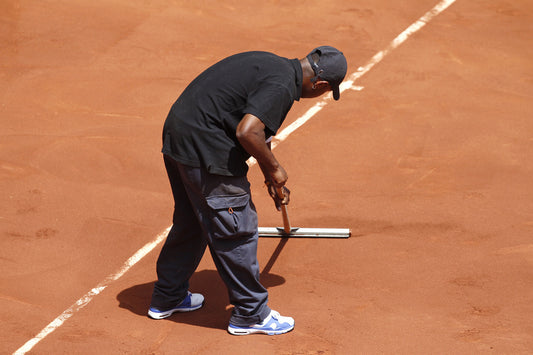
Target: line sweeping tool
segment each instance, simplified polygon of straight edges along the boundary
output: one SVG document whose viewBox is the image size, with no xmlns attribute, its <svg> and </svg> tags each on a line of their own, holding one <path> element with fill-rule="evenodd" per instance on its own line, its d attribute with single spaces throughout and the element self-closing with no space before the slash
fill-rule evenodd
<svg viewBox="0 0 533 355">
<path fill-rule="evenodd" d="M 295 228 L 291 227 L 286 204 L 281 204 L 281 210 L 283 221 L 283 228 L 279 227 L 259 227 L 259 237 L 275 237 L 292 238 L 296 237 L 303 238 L 346 238 L 350 237 L 351 233 L 350 229 L 340 228 Z M 276 188 L 277 195 L 282 200 L 285 194 L 281 188 Z"/>
</svg>

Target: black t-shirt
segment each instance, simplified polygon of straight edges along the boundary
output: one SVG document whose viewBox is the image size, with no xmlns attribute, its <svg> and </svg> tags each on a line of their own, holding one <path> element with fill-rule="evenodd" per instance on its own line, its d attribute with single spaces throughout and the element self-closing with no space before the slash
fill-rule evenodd
<svg viewBox="0 0 533 355">
<path fill-rule="evenodd" d="M 275 134 L 284 120 L 294 101 L 301 99 L 302 69 L 297 59 L 289 59 L 265 52 L 247 52 L 231 56 L 211 66 L 190 83 L 171 108 L 163 129 L 163 152 L 183 164 L 195 167 L 203 166 L 212 174 L 235 176 L 245 176 L 248 169 L 246 161 L 250 156 L 239 143 L 236 137 L 236 129 L 245 114 L 251 114 L 259 118 L 266 125 L 265 134 L 267 138 Z"/>
</svg>

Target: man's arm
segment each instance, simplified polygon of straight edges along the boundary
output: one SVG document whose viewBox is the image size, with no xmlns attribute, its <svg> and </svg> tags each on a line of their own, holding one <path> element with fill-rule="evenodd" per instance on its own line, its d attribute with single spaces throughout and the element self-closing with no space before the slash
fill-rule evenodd
<svg viewBox="0 0 533 355">
<path fill-rule="evenodd" d="M 264 132 L 265 126 L 261 120 L 255 116 L 250 114 L 246 114 L 237 127 L 236 135 L 240 143 L 247 152 L 256 159 L 267 181 L 271 182 L 274 186 L 279 187 L 284 186 L 288 178 L 287 174 L 284 169 L 279 163 L 271 151 L 269 145 L 265 142 L 266 138 Z"/>
</svg>

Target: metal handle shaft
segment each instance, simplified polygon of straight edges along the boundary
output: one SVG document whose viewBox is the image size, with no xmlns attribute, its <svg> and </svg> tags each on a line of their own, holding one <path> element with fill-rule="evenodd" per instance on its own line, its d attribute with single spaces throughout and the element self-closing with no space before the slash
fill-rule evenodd
<svg viewBox="0 0 533 355">
<path fill-rule="evenodd" d="M 283 220 L 284 230 L 286 234 L 290 234 L 292 229 L 291 228 L 290 222 L 287 209 L 287 205 L 281 204 L 281 208 L 282 216 Z M 285 196 L 282 188 L 280 187 L 276 189 L 279 198 L 283 199 Z"/>
</svg>

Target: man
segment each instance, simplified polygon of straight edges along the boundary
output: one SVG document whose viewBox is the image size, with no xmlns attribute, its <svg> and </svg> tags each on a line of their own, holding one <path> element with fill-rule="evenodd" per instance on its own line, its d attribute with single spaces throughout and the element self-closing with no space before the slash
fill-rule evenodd
<svg viewBox="0 0 533 355">
<path fill-rule="evenodd" d="M 339 85 L 344 78 L 347 68 L 346 60 L 342 53 L 333 47 L 323 46 L 315 49 L 303 59 L 289 59 L 265 52 L 247 52 L 228 57 L 209 68 L 192 81 L 172 106 L 164 125 L 162 151 L 175 202 L 173 224 L 157 261 L 158 280 L 155 284 L 148 316 L 155 319 L 163 319 L 177 312 L 186 312 L 198 309 L 203 306 L 204 296 L 188 291 L 189 281 L 208 246 L 218 271 L 228 290 L 230 303 L 234 306 L 228 328 L 229 334 L 240 335 L 262 333 L 271 335 L 286 333 L 294 328 L 294 320 L 270 309 L 267 303 L 268 292 L 260 283 L 257 256 L 258 224 L 256 210 L 251 200 L 250 185 L 246 177 L 248 168 L 246 161 L 251 155 L 256 159 L 264 175 L 269 191 L 277 206 L 288 203 L 289 192 L 284 186 L 288 178 L 286 171 L 271 152 L 268 140 L 277 132 L 295 100 L 317 97 L 332 90 L 335 101 L 339 99 Z M 281 188 L 285 196 L 280 196 L 275 192 Z"/>
</svg>

